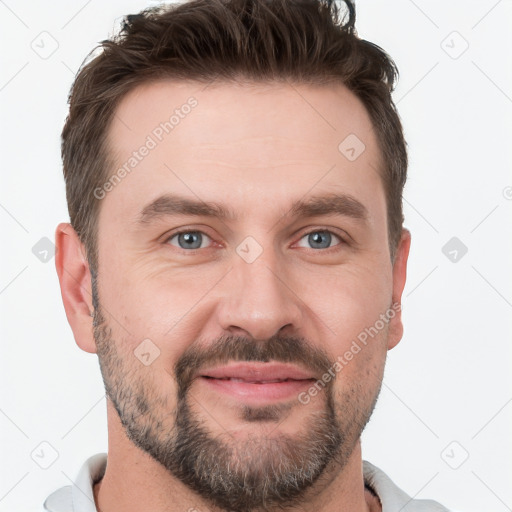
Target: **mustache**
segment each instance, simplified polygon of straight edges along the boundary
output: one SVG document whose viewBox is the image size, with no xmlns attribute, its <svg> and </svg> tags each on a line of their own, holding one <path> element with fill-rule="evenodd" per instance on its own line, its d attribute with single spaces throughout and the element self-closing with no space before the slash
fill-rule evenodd
<svg viewBox="0 0 512 512">
<path fill-rule="evenodd" d="M 320 347 L 315 347 L 306 338 L 293 336 L 274 336 L 266 340 L 255 340 L 249 337 L 232 335 L 226 335 L 219 338 L 209 345 L 195 343 L 188 347 L 174 365 L 174 372 L 178 385 L 178 398 L 183 398 L 191 385 L 197 372 L 203 368 L 224 364 L 232 361 L 241 362 L 267 362 L 274 361 L 286 363 L 294 363 L 311 370 L 315 375 L 325 373 L 331 366 L 332 362 L 325 351 Z"/>
</svg>

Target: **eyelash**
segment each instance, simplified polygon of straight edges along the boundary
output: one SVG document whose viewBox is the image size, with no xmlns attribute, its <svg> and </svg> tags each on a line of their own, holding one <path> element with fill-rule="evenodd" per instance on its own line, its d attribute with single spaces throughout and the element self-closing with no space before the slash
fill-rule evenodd
<svg viewBox="0 0 512 512">
<path fill-rule="evenodd" d="M 304 233 L 299 239 L 299 241 L 310 234 L 319 232 L 324 233 L 328 233 L 339 239 L 340 243 L 330 247 L 321 249 L 307 248 L 310 251 L 327 253 L 333 250 L 339 250 L 339 246 L 348 245 L 345 239 L 335 232 L 329 229 L 325 228 L 317 228 Z M 191 229 L 184 229 L 174 233 L 169 236 L 164 240 L 164 244 L 172 245 L 168 242 L 181 234 L 188 233 L 199 233 L 207 236 L 210 240 L 214 241 L 212 237 L 203 231 L 199 230 Z M 190 249 L 184 249 L 176 246 L 172 246 L 175 248 L 185 253 L 191 253 L 193 254 L 197 251 L 208 249 L 208 247 L 204 248 Z"/>
</svg>

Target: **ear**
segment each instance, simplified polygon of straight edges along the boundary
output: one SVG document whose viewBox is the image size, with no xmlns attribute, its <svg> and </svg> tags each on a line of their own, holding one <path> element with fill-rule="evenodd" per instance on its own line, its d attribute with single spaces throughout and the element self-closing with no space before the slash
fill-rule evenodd
<svg viewBox="0 0 512 512">
<path fill-rule="evenodd" d="M 96 347 L 93 334 L 92 318 L 91 314 L 93 310 L 92 301 L 91 275 L 84 248 L 76 232 L 69 223 L 61 223 L 56 227 L 55 238 L 56 251 L 55 260 L 56 268 L 60 284 L 62 298 L 67 318 L 73 332 L 76 343 L 83 350 L 90 353 L 96 353 Z"/>
<path fill-rule="evenodd" d="M 404 228 L 402 231 L 401 238 L 396 251 L 395 260 L 393 266 L 393 282 L 392 307 L 396 314 L 389 322 L 388 341 L 388 349 L 394 348 L 402 338 L 403 334 L 403 326 L 401 316 L 401 299 L 403 290 L 405 286 L 406 280 L 407 263 L 411 241 L 411 236 L 410 231 Z"/>
</svg>

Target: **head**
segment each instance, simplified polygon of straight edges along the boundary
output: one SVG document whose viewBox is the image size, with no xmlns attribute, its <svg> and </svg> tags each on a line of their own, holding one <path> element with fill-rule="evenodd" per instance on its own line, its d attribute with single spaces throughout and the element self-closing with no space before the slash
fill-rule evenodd
<svg viewBox="0 0 512 512">
<path fill-rule="evenodd" d="M 127 17 L 121 34 L 101 44 L 103 51 L 82 67 L 70 93 L 70 112 L 63 131 L 62 152 L 71 225 L 61 224 L 57 230 L 57 266 L 67 315 L 80 348 L 97 353 L 111 409 L 127 438 L 170 471 L 171 475 L 220 508 L 249 510 L 296 501 L 332 468 L 344 469 L 378 398 L 387 351 L 402 338 L 400 301 L 405 281 L 410 235 L 403 227 L 402 196 L 408 160 L 401 125 L 390 95 L 397 75 L 393 62 L 380 48 L 356 36 L 354 6 L 348 1 L 344 16 L 332 1 L 300 0 L 196 0 Z M 284 390 L 272 389 L 282 398 L 243 397 L 210 370 L 238 362 L 293 365 L 304 373 Z"/>
</svg>

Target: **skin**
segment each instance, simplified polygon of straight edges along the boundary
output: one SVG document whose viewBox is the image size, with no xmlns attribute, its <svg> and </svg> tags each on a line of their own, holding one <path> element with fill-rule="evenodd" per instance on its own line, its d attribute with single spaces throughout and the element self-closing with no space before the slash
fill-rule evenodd
<svg viewBox="0 0 512 512">
<path fill-rule="evenodd" d="M 362 103 L 342 85 L 318 86 L 279 84 L 251 85 L 219 84 L 206 86 L 195 83 L 163 81 L 137 87 L 121 101 L 109 131 L 109 142 L 117 164 L 121 166 L 155 128 L 193 95 L 199 104 L 102 200 L 98 226 L 99 269 L 97 286 L 103 319 L 109 330 L 103 349 L 110 343 L 123 372 L 103 365 L 104 376 L 112 369 L 110 384 L 134 393 L 138 382 L 157 418 L 165 418 L 168 431 L 174 428 L 178 386 L 174 372 L 175 364 L 193 345 L 204 351 L 222 336 L 235 336 L 247 343 L 279 336 L 301 336 L 317 354 L 326 354 L 331 362 L 344 354 L 363 330 L 372 325 L 394 304 L 399 304 L 405 283 L 411 233 L 404 228 L 394 263 L 389 255 L 385 197 L 379 170 L 383 163 L 370 119 Z M 379 510 L 379 502 L 364 489 L 360 440 L 361 426 L 349 421 L 363 410 L 369 417 L 381 384 L 387 351 L 397 344 L 404 334 L 399 310 L 387 324 L 338 374 L 328 388 L 334 400 L 335 412 L 346 437 L 344 454 L 334 458 L 315 482 L 300 495 L 300 499 L 281 509 L 326 512 Z M 107 402 L 109 453 L 105 477 L 93 488 L 98 509 L 110 512 L 144 510 L 161 511 L 222 510 L 202 497 L 131 441 L 110 398 Z M 220 436 L 231 448 L 242 448 L 254 467 L 259 445 L 281 439 L 299 440 L 326 409 L 327 390 L 319 393 L 305 406 L 295 398 L 279 405 L 277 421 L 249 421 L 241 414 L 243 403 L 214 391 L 198 378 L 191 383 L 187 396 L 191 411 L 212 436 Z M 93 330 L 91 276 L 84 248 L 70 224 L 62 223 L 56 229 L 56 262 L 66 314 L 79 348 L 107 359 Z M 236 220 L 189 216 L 169 216 L 143 226 L 136 222 L 143 207 L 165 192 L 228 205 L 236 214 Z M 336 215 L 299 218 L 286 216 L 293 201 L 327 193 L 348 194 L 367 207 L 368 222 Z M 176 237 L 169 239 L 180 228 L 206 233 L 203 248 L 193 251 L 180 248 Z M 351 132 L 366 144 L 364 152 L 352 163 L 337 148 Z M 148 367 L 133 355 L 143 339 L 150 339 L 161 353 Z M 235 250 L 248 235 L 257 241 L 263 253 L 249 264 Z M 312 248 L 307 233 L 330 230 L 334 235 L 329 249 Z M 252 449 L 249 438 L 259 440 Z"/>
</svg>

